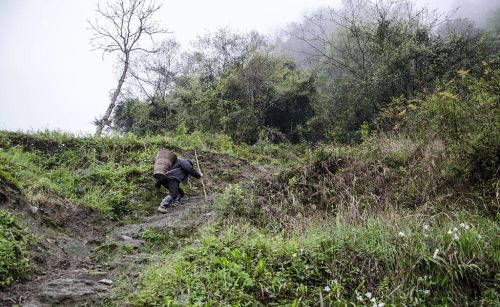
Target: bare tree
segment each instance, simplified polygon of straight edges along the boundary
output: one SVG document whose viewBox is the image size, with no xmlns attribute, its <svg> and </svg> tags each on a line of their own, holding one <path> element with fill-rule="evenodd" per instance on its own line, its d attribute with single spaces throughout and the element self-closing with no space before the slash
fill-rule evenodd
<svg viewBox="0 0 500 307">
<path fill-rule="evenodd" d="M 228 28 L 222 28 L 213 33 L 208 33 L 203 36 L 200 36 L 193 42 L 194 52 L 192 53 L 193 61 L 199 68 L 204 78 L 211 81 L 215 80 L 216 76 L 229 67 L 242 67 L 251 57 L 250 55 L 258 51 L 262 51 L 266 49 L 267 41 L 261 35 L 256 32 L 242 33 L 242 34 L 233 32 Z"/>
<path fill-rule="evenodd" d="M 122 70 L 117 87 L 112 94 L 110 103 L 103 117 L 94 121 L 97 127 L 95 136 L 100 136 L 104 127 L 110 124 L 110 118 L 128 72 L 132 54 L 136 52 L 153 52 L 155 51 L 141 46 L 142 38 L 149 37 L 153 43 L 153 35 L 167 32 L 160 28 L 158 24 L 153 18 L 154 13 L 159 10 L 161 6 L 156 4 L 154 0 L 114 0 L 113 2 L 107 3 L 105 7 L 98 6 L 96 10 L 100 19 L 97 19 L 93 22 L 88 22 L 93 33 L 91 40 L 91 44 L 98 50 L 102 50 L 104 54 L 118 52 Z"/>
<path fill-rule="evenodd" d="M 375 42 L 378 37 L 377 29 L 381 29 L 390 23 L 399 24 L 406 33 L 415 32 L 422 28 L 432 29 L 438 23 L 439 18 L 434 11 L 430 11 L 426 8 L 416 9 L 413 0 L 344 0 L 342 9 L 329 8 L 321 10 L 313 15 L 305 16 L 302 24 L 297 24 L 286 33 L 294 39 L 304 43 L 307 48 L 306 52 L 308 56 L 327 63 L 337 70 L 346 71 L 362 81 L 370 67 L 370 60 L 367 54 L 371 44 Z"/>
<path fill-rule="evenodd" d="M 176 77 L 179 73 L 180 69 L 179 57 L 180 47 L 179 43 L 174 39 L 167 39 L 158 44 L 154 53 L 143 53 L 131 66 L 130 73 L 134 80 L 133 87 L 139 90 L 139 96 L 145 97 L 149 100 L 156 98 L 165 99 L 172 87 Z"/>
</svg>

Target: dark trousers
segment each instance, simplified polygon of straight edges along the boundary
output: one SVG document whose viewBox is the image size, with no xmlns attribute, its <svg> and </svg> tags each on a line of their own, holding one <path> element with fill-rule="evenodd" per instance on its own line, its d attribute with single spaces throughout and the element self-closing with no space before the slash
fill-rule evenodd
<svg viewBox="0 0 500 307">
<path fill-rule="evenodd" d="M 161 205 L 165 206 L 169 206 L 178 196 L 183 197 L 185 194 L 181 187 L 179 186 L 180 182 L 178 180 L 174 179 L 165 179 L 161 181 L 161 185 L 162 185 L 169 190 L 169 195 L 168 195 L 162 200 Z"/>
</svg>

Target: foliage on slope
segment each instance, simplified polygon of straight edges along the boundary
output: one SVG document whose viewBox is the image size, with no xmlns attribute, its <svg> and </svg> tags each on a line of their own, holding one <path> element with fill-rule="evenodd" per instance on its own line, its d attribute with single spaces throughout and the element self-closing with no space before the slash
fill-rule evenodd
<svg viewBox="0 0 500 307">
<path fill-rule="evenodd" d="M 192 149 L 198 149 L 202 159 L 206 159 L 207 167 L 222 168 L 213 170 L 213 180 L 219 180 L 215 175 L 226 170 L 220 165 L 223 161 L 240 159 L 269 164 L 290 161 L 295 158 L 294 152 L 282 150 L 283 146 L 263 144 L 251 146 L 234 144 L 228 137 L 222 135 L 197 133 L 189 134 L 180 129 L 176 133 L 170 135 L 141 138 L 131 135 L 100 138 L 80 137 L 54 132 L 42 132 L 31 134 L 12 132 L 0 132 L 0 179 L 19 191 L 32 203 L 68 201 L 97 209 L 109 217 L 121 216 L 134 210 L 152 208 L 159 197 L 152 189 L 154 183 L 151 174 L 152 167 L 157 150 L 163 147 L 168 147 L 181 154 L 193 155 Z M 199 192 L 201 187 L 198 182 L 192 182 L 191 188 Z"/>
<path fill-rule="evenodd" d="M 318 229 L 311 227 L 304 234 L 287 236 L 268 234 L 251 226 L 231 226 L 221 231 L 211 229 L 203 235 L 198 244 L 187 248 L 152 265 L 144 272 L 137 291 L 129 297 L 130 301 L 139 306 L 160 305 L 238 305 L 244 306 L 267 305 L 317 305 L 322 301 L 327 304 L 344 304 L 350 302 L 361 305 L 377 303 L 415 305 L 459 305 L 463 302 L 490 304 L 499 298 L 497 280 L 500 260 L 496 252 L 500 246 L 495 222 L 478 218 L 472 219 L 463 213 L 457 219 L 444 216 L 426 217 L 382 217 L 365 219 L 363 223 L 353 224 L 335 221 Z"/>
<path fill-rule="evenodd" d="M 14 216 L 8 211 L 0 209 L 0 287 L 8 285 L 14 280 L 29 270 L 29 263 L 27 250 L 28 238 L 28 234 L 26 230 L 18 225 Z"/>
<path fill-rule="evenodd" d="M 152 266 L 144 272 L 135 292 L 128 296 L 128 300 L 139 305 L 232 305 L 282 304 L 299 305 L 339 304 L 366 305 L 384 304 L 425 305 L 495 305 L 499 298 L 498 214 L 499 204 L 498 150 L 499 145 L 498 69 L 486 65 L 483 77 L 471 77 L 465 71 L 433 92 L 422 96 L 418 102 L 401 99 L 396 120 L 381 114 L 381 120 L 393 120 L 394 127 L 389 134 L 363 132 L 364 143 L 356 146 L 319 146 L 316 150 L 304 151 L 302 164 L 288 168 L 275 177 L 263 178 L 248 188 L 237 185 L 229 186 L 216 200 L 215 205 L 223 222 L 202 235 L 200 241 Z"/>
</svg>

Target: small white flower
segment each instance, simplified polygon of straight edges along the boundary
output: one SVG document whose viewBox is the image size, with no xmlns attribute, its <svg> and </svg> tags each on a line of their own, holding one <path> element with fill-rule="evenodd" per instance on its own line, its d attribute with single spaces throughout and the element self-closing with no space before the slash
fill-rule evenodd
<svg viewBox="0 0 500 307">
<path fill-rule="evenodd" d="M 307 264 L 305 267 L 306 270 L 310 269 L 310 268 Z"/>
<path fill-rule="evenodd" d="M 428 224 L 424 224 L 423 227 L 424 230 L 427 231 L 431 228 L 430 227 Z"/>
<path fill-rule="evenodd" d="M 465 225 L 465 223 L 460 223 L 460 226 L 463 228 L 465 228 L 466 223 Z"/>
<path fill-rule="evenodd" d="M 433 256 L 433 258 L 437 258 L 437 257 L 439 253 L 439 249 L 435 249 Z"/>
<path fill-rule="evenodd" d="M 455 226 L 453 229 L 453 232 L 457 232 L 458 230 L 457 226 L 456 228 Z"/>
<path fill-rule="evenodd" d="M 453 236 L 453 239 L 458 241 L 459 239 L 459 237 L 457 233 L 456 232 Z"/>
<path fill-rule="evenodd" d="M 425 236 L 427 239 L 428 235 L 429 234 L 424 234 L 424 238 Z"/>
<path fill-rule="evenodd" d="M 362 296 L 361 295 L 357 295 L 357 300 L 359 301 L 363 301 L 364 300 Z"/>
<path fill-rule="evenodd" d="M 373 298 L 372 297 L 372 293 L 370 292 L 368 292 L 364 295 L 369 299 Z"/>
<path fill-rule="evenodd" d="M 462 223 L 461 225 L 464 230 L 466 230 L 466 231 L 470 229 L 470 226 L 467 224 Z"/>
<path fill-rule="evenodd" d="M 372 307 L 377 307 L 378 306 L 376 302 L 372 301 L 373 303 Z"/>
<path fill-rule="evenodd" d="M 454 232 L 450 229 L 447 233 L 450 235 L 454 234 L 452 233 Z"/>
<path fill-rule="evenodd" d="M 398 234 L 400 237 L 404 237 L 405 235 L 405 233 L 400 231 Z"/>
<path fill-rule="evenodd" d="M 426 295 L 429 295 L 430 294 L 430 290 L 425 290 L 422 292 Z"/>
<path fill-rule="evenodd" d="M 304 248 L 300 248 L 300 253 L 304 253 L 305 249 Z"/>
<path fill-rule="evenodd" d="M 385 305 L 385 303 L 381 303 L 383 302 L 379 303 L 378 302 L 378 307 L 384 307 Z"/>
<path fill-rule="evenodd" d="M 294 259 L 297 255 L 297 253 L 293 253 L 292 256 Z"/>
<path fill-rule="evenodd" d="M 369 300 L 376 305 L 376 301 L 375 297 L 371 299 Z"/>
<path fill-rule="evenodd" d="M 332 289 L 328 286 L 327 285 L 324 289 L 325 292 L 330 292 L 331 290 Z"/>
<path fill-rule="evenodd" d="M 480 239 L 484 238 L 479 234 L 478 233 L 478 238 Z"/>
</svg>

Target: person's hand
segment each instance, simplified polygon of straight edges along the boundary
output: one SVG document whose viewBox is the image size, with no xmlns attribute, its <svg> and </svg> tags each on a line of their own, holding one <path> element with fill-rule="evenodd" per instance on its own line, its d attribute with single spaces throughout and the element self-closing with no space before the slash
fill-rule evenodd
<svg viewBox="0 0 500 307">
<path fill-rule="evenodd" d="M 155 183 L 155 187 L 156 189 L 160 189 L 161 187 L 161 183 L 158 179 Z"/>
</svg>

